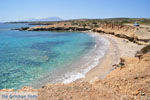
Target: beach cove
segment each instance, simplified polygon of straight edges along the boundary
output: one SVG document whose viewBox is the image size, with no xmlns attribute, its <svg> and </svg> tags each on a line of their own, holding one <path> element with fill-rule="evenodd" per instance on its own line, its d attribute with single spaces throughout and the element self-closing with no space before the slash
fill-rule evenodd
<svg viewBox="0 0 150 100">
<path fill-rule="evenodd" d="M 86 32 L 85 33 L 79 32 L 42 32 L 22 31 L 10 30 L 17 27 L 27 26 L 27 24 L 1 24 L 1 54 L 2 52 L 1 57 L 1 71 L 1 85 L 1 89 L 6 88 L 10 88 L 17 89 L 21 88 L 25 86 L 31 86 L 35 88 L 40 88 L 44 85 L 51 83 L 64 83 L 66 84 L 74 81 L 81 78 L 84 78 L 87 72 L 88 72 L 98 64 L 105 54 L 109 45 L 109 42 L 97 34 L 93 34 Z"/>
<path fill-rule="evenodd" d="M 38 90 L 39 99 L 44 99 L 42 98 L 49 99 L 59 99 L 63 98 L 66 100 L 71 99 L 75 100 L 79 98 L 81 99 L 92 100 L 90 99 L 99 100 L 100 97 L 101 99 L 102 100 L 110 100 L 111 97 L 111 99 L 120 100 L 120 98 L 133 98 L 133 95 L 136 95 L 137 98 L 141 98 L 140 93 L 141 95 L 144 93 L 139 91 L 140 87 L 139 83 L 142 82 L 141 84 L 145 84 L 145 81 L 142 81 L 139 77 L 147 78 L 146 77 L 142 75 L 148 75 L 148 73 L 143 73 L 148 69 L 149 63 L 147 59 L 146 61 L 147 57 L 149 60 L 149 54 L 147 54 L 147 52 L 141 50 L 144 46 L 146 50 L 150 46 L 145 46 L 147 39 L 140 39 L 140 37 L 135 36 L 134 29 L 132 30 L 129 29 L 133 27 L 127 26 L 121 26 L 124 28 L 119 28 L 120 26 L 119 25 L 111 24 L 113 25 L 109 24 L 108 25 L 107 27 L 101 27 L 93 30 L 94 32 L 91 31 L 86 33 L 91 34 L 96 34 L 96 37 L 100 37 L 99 36 L 108 41 L 109 46 L 104 55 L 106 55 L 101 59 L 99 59 L 99 63 L 96 63 L 99 65 L 94 66 L 93 69 L 89 70 L 85 76 L 79 77 L 82 78 L 70 83 L 70 81 L 66 82 L 68 84 L 64 84 L 60 82 L 58 82 L 54 84 L 50 84 L 48 83 L 38 89 L 36 89 L 32 87 L 22 87 L 24 88 L 17 90 L 20 91 L 28 91 L 37 92 Z M 136 71 L 136 67 L 140 69 L 141 65 L 144 63 L 143 68 L 145 69 Z M 3 89 L 0 91 L 15 91 L 12 89 Z M 134 88 L 134 84 L 135 80 L 136 81 L 140 82 L 136 84 L 138 88 Z M 140 72 L 139 76 L 136 75 L 138 71 Z M 138 55 L 137 53 L 138 51 L 142 52 Z M 148 85 L 143 85 L 143 88 L 147 86 Z M 40 28 L 38 27 L 33 27 L 33 29 L 36 28 Z M 130 88 L 134 89 L 132 90 L 128 89 Z M 57 94 L 57 96 L 54 95 Z M 126 90 L 123 89 L 125 88 Z M 64 95 L 61 94 L 63 93 Z"/>
</svg>

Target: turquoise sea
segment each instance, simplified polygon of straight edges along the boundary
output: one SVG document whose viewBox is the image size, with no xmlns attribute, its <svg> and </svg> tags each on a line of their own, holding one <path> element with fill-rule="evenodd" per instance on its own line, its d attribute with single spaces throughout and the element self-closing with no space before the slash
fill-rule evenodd
<svg viewBox="0 0 150 100">
<path fill-rule="evenodd" d="M 94 36 L 86 33 L 78 32 L 61 32 L 39 31 L 22 31 L 12 30 L 10 29 L 22 27 L 29 26 L 28 24 L 0 24 L 0 89 L 7 88 L 11 88 L 18 89 L 24 86 L 32 86 L 36 88 L 37 88 L 47 83 L 54 83 L 59 82 L 68 83 L 80 78 L 84 77 L 85 74 L 98 63 L 99 59 L 101 59 L 104 55 L 108 45 L 108 41 L 102 38 L 94 38 L 98 36 Z"/>
</svg>

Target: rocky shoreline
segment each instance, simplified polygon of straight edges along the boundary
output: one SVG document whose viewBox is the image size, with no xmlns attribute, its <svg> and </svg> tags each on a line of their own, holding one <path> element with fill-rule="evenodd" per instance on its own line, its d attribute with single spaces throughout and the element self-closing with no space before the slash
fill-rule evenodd
<svg viewBox="0 0 150 100">
<path fill-rule="evenodd" d="M 146 36 L 141 38 L 141 36 L 136 34 L 137 28 L 135 27 L 123 25 L 109 24 L 104 24 L 99 27 L 95 28 L 83 27 L 82 32 L 86 28 L 95 32 L 102 34 L 114 36 L 121 39 L 121 41 L 127 40 L 121 44 L 117 44 L 121 46 L 122 50 L 126 51 L 126 49 L 129 49 L 129 52 L 135 47 L 131 45 L 132 48 L 129 48 L 124 49 L 124 48 L 127 44 L 130 45 L 129 42 L 130 42 L 134 43 L 138 45 L 142 45 L 146 46 L 139 51 L 136 48 L 137 52 L 134 57 L 129 57 L 128 53 L 124 52 L 125 58 L 124 56 L 120 58 L 120 62 L 115 64 L 111 66 L 114 70 L 107 75 L 103 80 L 96 80 L 91 83 L 89 82 L 83 81 L 79 81 L 73 82 L 69 84 L 49 84 L 44 86 L 39 89 L 34 89 L 29 87 L 25 87 L 16 91 L 37 91 L 38 93 L 38 99 L 41 100 L 45 99 L 44 100 L 48 99 L 53 100 L 149 100 L 150 94 L 150 72 L 149 74 L 150 66 L 150 45 L 146 45 L 149 44 L 149 40 Z M 62 27 L 58 29 L 60 30 L 58 31 L 65 31 L 62 29 L 66 29 L 72 31 L 76 31 L 74 30 L 70 30 L 71 25 L 64 25 L 64 22 L 62 26 L 62 24 L 46 26 L 40 26 L 21 29 L 21 30 L 32 31 L 46 31 L 44 30 L 50 31 L 47 29 L 53 29 L 53 31 L 57 31 L 57 26 Z M 0 90 L 0 92 L 9 91 L 7 92 L 14 91 L 13 89 L 12 89 L 2 89 L 4 90 Z M 115 40 L 119 42 L 117 39 Z"/>
<path fill-rule="evenodd" d="M 105 33 L 105 34 L 109 34 L 113 35 L 117 37 L 126 39 L 139 45 L 143 45 L 148 44 L 150 43 L 150 39 L 144 39 L 139 37 L 136 33 L 137 28 L 132 26 L 123 25 L 111 24 L 106 24 L 101 27 L 93 29 L 94 32 Z"/>
<path fill-rule="evenodd" d="M 87 31 L 92 30 L 90 28 L 76 27 L 46 27 L 43 26 L 39 27 L 24 27 L 17 29 L 14 30 L 25 31 Z"/>
<path fill-rule="evenodd" d="M 89 27 L 85 26 L 81 26 L 75 25 L 77 26 L 72 25 L 62 24 L 56 24 L 52 25 L 42 26 L 28 27 L 24 27 L 17 29 L 14 30 L 25 31 L 91 31 L 100 33 L 109 34 L 113 35 L 117 37 L 126 39 L 139 45 L 146 45 L 150 43 L 150 39 L 144 38 L 142 38 L 136 34 L 136 30 L 138 30 L 138 28 L 131 26 L 126 25 L 112 24 L 101 24 L 100 27 L 94 28 Z"/>
</svg>

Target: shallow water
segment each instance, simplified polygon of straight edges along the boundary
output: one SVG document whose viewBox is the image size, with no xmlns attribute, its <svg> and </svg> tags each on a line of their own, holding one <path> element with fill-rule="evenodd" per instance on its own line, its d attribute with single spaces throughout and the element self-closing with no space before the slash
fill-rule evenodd
<svg viewBox="0 0 150 100">
<path fill-rule="evenodd" d="M 96 40 L 94 36 L 80 32 L 55 32 L 43 31 L 39 32 L 31 31 L 21 31 L 11 30 L 9 29 L 22 27 L 25 26 L 29 26 L 26 24 L 0 24 L 0 89 L 5 88 L 12 88 L 17 89 L 23 87 L 21 86 L 31 85 L 35 87 L 39 87 L 48 82 L 50 83 L 61 82 L 68 83 L 84 76 L 87 71 L 85 71 L 86 68 L 87 70 L 87 65 L 90 66 L 94 64 L 93 62 L 97 62 L 104 54 L 105 50 L 107 44 L 105 40 L 101 38 L 101 40 L 97 41 Z M 95 57 L 98 58 L 97 60 L 90 62 L 93 58 L 91 57 Z M 96 46 L 98 42 L 98 47 L 102 48 L 98 50 Z M 102 56 L 97 56 L 97 53 L 98 53 Z M 85 65 L 86 62 L 89 62 L 86 66 Z M 94 51 L 96 54 L 94 55 L 93 56 Z M 92 67 L 88 68 L 91 69 Z M 95 52 L 97 50 L 98 52 Z"/>
</svg>

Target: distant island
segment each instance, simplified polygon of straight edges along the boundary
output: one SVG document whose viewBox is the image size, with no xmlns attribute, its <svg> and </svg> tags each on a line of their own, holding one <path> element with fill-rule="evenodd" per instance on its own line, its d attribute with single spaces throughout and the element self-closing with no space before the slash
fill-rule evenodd
<svg viewBox="0 0 150 100">
<path fill-rule="evenodd" d="M 58 17 L 47 17 L 45 18 L 33 18 L 19 21 L 5 22 L 6 23 L 23 23 L 36 22 L 53 22 L 58 21 L 62 21 L 64 20 Z"/>
<path fill-rule="evenodd" d="M 38 18 L 40 19 L 36 18 L 25 20 L 28 21 L 60 21 L 64 20 L 58 17 L 48 17 L 46 18 Z"/>
</svg>

